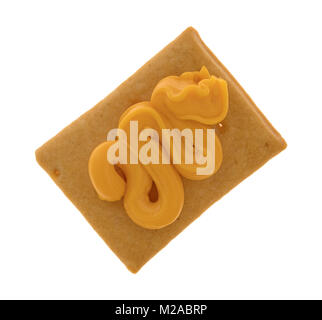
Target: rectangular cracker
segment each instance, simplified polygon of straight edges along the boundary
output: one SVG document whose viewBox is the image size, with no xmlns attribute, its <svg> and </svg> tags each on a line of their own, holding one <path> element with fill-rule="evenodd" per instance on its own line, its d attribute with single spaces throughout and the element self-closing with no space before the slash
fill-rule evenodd
<svg viewBox="0 0 322 320">
<path fill-rule="evenodd" d="M 102 101 L 63 130 L 36 151 L 36 160 L 79 210 L 96 231 L 130 271 L 136 272 L 150 259 L 210 206 L 275 155 L 286 147 L 285 141 L 266 119 L 238 83 L 206 46 L 193 28 L 188 28 L 176 39 L 155 56 Z M 126 108 L 140 101 L 149 100 L 154 87 L 161 78 L 171 75 L 180 75 L 184 71 L 198 71 L 204 64 L 210 73 L 227 80 L 229 89 L 229 111 L 222 127 L 218 127 L 217 131 L 223 146 L 224 159 L 220 170 L 212 177 L 203 181 L 189 181 L 184 179 L 185 202 L 181 215 L 172 225 L 159 230 L 148 230 L 135 225 L 127 215 L 124 209 L 122 200 L 117 202 L 100 201 L 89 179 L 87 166 L 89 157 L 93 149 L 106 139 L 106 135 L 109 130 L 117 127 L 119 118 Z"/>
</svg>

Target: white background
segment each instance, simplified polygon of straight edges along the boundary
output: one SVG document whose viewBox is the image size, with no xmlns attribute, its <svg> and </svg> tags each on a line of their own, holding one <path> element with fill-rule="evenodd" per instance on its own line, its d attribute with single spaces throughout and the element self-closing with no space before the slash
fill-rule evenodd
<svg viewBox="0 0 322 320">
<path fill-rule="evenodd" d="M 96 298 L 100 299 L 191 298 L 201 299 L 252 298 L 322 298 L 322 280 L 321 129 L 322 125 L 321 80 L 321 36 L 322 26 L 320 1 L 161 1 L 0 1 L 0 131 L 1 147 L 0 170 L 0 298 Z M 158 254 L 136 275 L 131 274 L 96 234 L 77 210 L 36 163 L 34 153 L 38 147 L 99 101 L 190 25 L 197 29 L 206 43 L 237 79 L 268 118 L 288 142 L 288 148 L 224 197 Z"/>
</svg>

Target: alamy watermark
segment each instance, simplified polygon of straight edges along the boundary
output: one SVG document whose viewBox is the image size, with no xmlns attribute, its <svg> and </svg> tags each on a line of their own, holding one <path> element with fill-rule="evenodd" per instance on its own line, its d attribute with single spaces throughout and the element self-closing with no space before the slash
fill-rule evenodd
<svg viewBox="0 0 322 320">
<path fill-rule="evenodd" d="M 115 141 L 109 148 L 107 154 L 107 159 L 110 164 L 138 164 L 139 162 L 144 165 L 153 164 L 191 164 L 196 164 L 196 175 L 211 175 L 215 170 L 215 129 L 211 128 L 203 129 L 193 129 L 187 128 L 180 130 L 176 128 L 170 129 L 161 129 L 161 141 L 157 130 L 150 128 L 145 128 L 139 134 L 138 129 L 138 121 L 132 119 L 130 122 L 129 140 L 125 130 L 118 128 L 110 130 L 107 136 L 107 141 Z M 184 150 L 181 149 L 184 144 Z"/>
</svg>

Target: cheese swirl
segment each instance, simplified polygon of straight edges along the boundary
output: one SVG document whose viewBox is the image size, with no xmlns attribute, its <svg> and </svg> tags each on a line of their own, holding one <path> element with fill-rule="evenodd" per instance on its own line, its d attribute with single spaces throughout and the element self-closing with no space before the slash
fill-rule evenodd
<svg viewBox="0 0 322 320">
<path fill-rule="evenodd" d="M 107 152 L 116 141 L 105 141 L 93 150 L 89 160 L 89 175 L 92 183 L 101 200 L 112 201 L 117 201 L 124 197 L 124 207 L 129 217 L 139 226 L 149 229 L 160 229 L 174 222 L 181 213 L 184 202 L 184 190 L 181 176 L 191 180 L 200 180 L 208 178 L 216 172 L 220 167 L 223 157 L 222 147 L 219 138 L 215 134 L 214 141 L 215 170 L 209 174 L 197 175 L 197 168 L 203 167 L 195 161 L 196 150 L 194 141 L 190 141 L 181 137 L 183 147 L 188 143 L 194 152 L 193 163 L 185 163 L 185 161 L 174 161 L 175 145 L 171 144 L 169 156 L 171 160 L 169 164 L 164 164 L 161 160 L 156 163 L 140 163 L 112 164 L 107 161 Z M 119 121 L 118 128 L 124 130 L 129 142 L 130 132 L 130 121 L 138 121 L 138 133 L 147 128 L 154 129 L 161 137 L 163 129 L 171 129 L 176 128 L 181 131 L 187 128 L 191 129 L 194 134 L 197 129 L 203 129 L 203 150 L 198 150 L 203 154 L 207 153 L 207 129 L 219 123 L 225 118 L 228 111 L 228 90 L 226 81 L 209 74 L 205 66 L 198 72 L 186 72 L 178 76 L 170 76 L 163 79 L 157 84 L 152 93 L 151 100 L 132 105 L 122 114 Z M 156 143 L 161 155 L 164 150 L 162 143 Z M 138 149 L 144 147 L 144 143 L 138 140 Z M 127 143 L 127 148 L 132 152 L 131 144 Z M 180 157 L 184 159 L 185 155 L 181 152 Z"/>
</svg>

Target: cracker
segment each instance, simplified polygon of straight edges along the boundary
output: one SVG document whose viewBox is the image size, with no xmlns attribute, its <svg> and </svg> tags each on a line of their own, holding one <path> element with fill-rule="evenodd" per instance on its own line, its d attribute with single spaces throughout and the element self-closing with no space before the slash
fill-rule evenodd
<svg viewBox="0 0 322 320">
<path fill-rule="evenodd" d="M 188 28 L 176 39 L 155 56 L 102 101 L 63 130 L 36 151 L 37 161 L 79 210 L 100 236 L 132 273 L 136 272 L 150 259 L 210 206 L 275 155 L 286 147 L 286 143 L 258 109 L 246 93 L 232 76 L 201 40 L 197 32 L 192 28 Z M 216 129 L 223 146 L 224 159 L 220 170 L 212 177 L 203 181 L 190 181 L 183 179 L 185 195 L 184 207 L 179 218 L 171 225 L 159 230 L 149 230 L 135 225 L 127 215 L 123 207 L 123 201 L 113 202 L 100 201 L 91 183 L 88 173 L 88 160 L 93 149 L 106 139 L 106 135 L 109 130 L 117 127 L 119 118 L 126 108 L 137 102 L 149 100 L 154 87 L 160 79 L 170 75 L 179 75 L 184 72 L 199 70 L 204 64 L 211 73 L 228 81 L 230 103 L 227 118 Z"/>
</svg>

